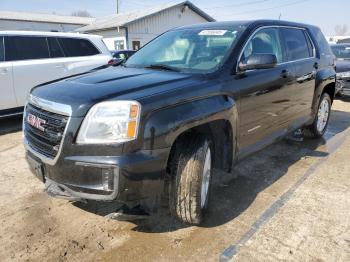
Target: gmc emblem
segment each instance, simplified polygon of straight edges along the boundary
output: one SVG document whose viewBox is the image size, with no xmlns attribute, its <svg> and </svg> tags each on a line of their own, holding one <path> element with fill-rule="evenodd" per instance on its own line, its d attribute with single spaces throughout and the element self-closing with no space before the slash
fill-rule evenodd
<svg viewBox="0 0 350 262">
<path fill-rule="evenodd" d="M 34 127 L 44 132 L 45 130 L 46 129 L 42 126 L 46 123 L 46 121 L 36 116 L 29 113 L 26 119 L 28 124 L 29 124 Z"/>
</svg>

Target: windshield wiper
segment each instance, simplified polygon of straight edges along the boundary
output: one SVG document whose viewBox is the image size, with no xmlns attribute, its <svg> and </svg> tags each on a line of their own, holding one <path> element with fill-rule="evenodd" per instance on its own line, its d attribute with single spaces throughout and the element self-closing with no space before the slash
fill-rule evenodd
<svg viewBox="0 0 350 262">
<path fill-rule="evenodd" d="M 158 69 L 165 70 L 169 71 L 180 72 L 181 70 L 175 67 L 170 66 L 162 64 L 152 64 L 150 65 L 145 67 L 145 68 L 152 69 Z"/>
</svg>

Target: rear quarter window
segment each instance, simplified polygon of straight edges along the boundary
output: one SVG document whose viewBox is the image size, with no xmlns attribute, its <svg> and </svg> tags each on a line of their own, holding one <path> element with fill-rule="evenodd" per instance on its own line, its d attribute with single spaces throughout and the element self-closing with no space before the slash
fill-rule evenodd
<svg viewBox="0 0 350 262">
<path fill-rule="evenodd" d="M 289 61 L 293 61 L 308 58 L 313 56 L 313 52 L 312 45 L 310 41 L 310 40 L 303 29 L 289 28 L 281 28 L 281 33 L 285 48 L 287 52 L 287 60 Z"/>
<path fill-rule="evenodd" d="M 5 39 L 6 57 L 6 61 L 18 61 L 23 60 L 42 59 L 49 58 L 49 52 L 47 42 L 45 37 L 27 36 L 6 36 Z"/>
<path fill-rule="evenodd" d="M 99 50 L 88 40 L 84 39 L 64 38 L 58 38 L 59 43 L 63 50 L 66 57 L 67 57 L 90 56 L 100 54 Z"/>
<path fill-rule="evenodd" d="M 0 62 L 3 61 L 4 61 L 4 41 L 2 36 L 0 36 Z"/>
</svg>

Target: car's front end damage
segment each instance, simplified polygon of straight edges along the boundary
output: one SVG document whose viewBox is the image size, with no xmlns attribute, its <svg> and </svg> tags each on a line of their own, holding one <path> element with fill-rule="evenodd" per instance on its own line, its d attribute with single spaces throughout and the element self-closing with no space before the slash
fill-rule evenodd
<svg viewBox="0 0 350 262">
<path fill-rule="evenodd" d="M 336 94 L 342 96 L 350 96 L 350 45 L 348 44 L 337 44 L 331 46 L 333 52 L 336 58 Z"/>
<path fill-rule="evenodd" d="M 73 200 L 83 200 L 87 199 L 107 201 L 114 200 L 119 200 L 131 206 L 143 199 L 156 199 L 161 191 L 167 159 L 170 149 L 138 150 L 129 151 L 128 146 L 133 142 L 123 137 L 123 143 L 108 143 L 89 141 L 77 141 L 84 127 L 84 120 L 88 117 L 73 116 L 71 106 L 42 99 L 31 95 L 25 108 L 23 126 L 27 161 L 33 174 L 45 183 L 46 192 L 52 196 Z M 129 133 L 136 132 L 128 130 Z"/>
<path fill-rule="evenodd" d="M 341 72 L 337 73 L 337 78 L 336 85 L 337 93 L 342 96 L 350 96 L 350 71 L 344 71 L 346 72 Z"/>
</svg>

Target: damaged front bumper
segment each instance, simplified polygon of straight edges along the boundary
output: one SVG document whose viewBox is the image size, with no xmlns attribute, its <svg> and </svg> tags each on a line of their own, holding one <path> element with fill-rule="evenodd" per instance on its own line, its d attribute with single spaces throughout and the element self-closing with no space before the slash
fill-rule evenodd
<svg viewBox="0 0 350 262">
<path fill-rule="evenodd" d="M 74 201 L 89 200 L 107 201 L 116 200 L 126 203 L 137 203 L 141 200 L 152 198 L 158 198 L 163 190 L 163 183 L 167 158 L 170 149 L 154 150 L 135 153 L 129 155 L 115 156 L 68 156 L 59 159 L 56 164 L 52 165 L 46 163 L 30 151 L 27 151 L 27 161 L 33 174 L 45 183 L 45 189 L 48 194 L 52 196 Z"/>
<path fill-rule="evenodd" d="M 350 96 L 350 78 L 345 78 L 347 79 L 337 79 L 336 84 L 337 95 L 338 94 L 342 96 Z"/>
</svg>

